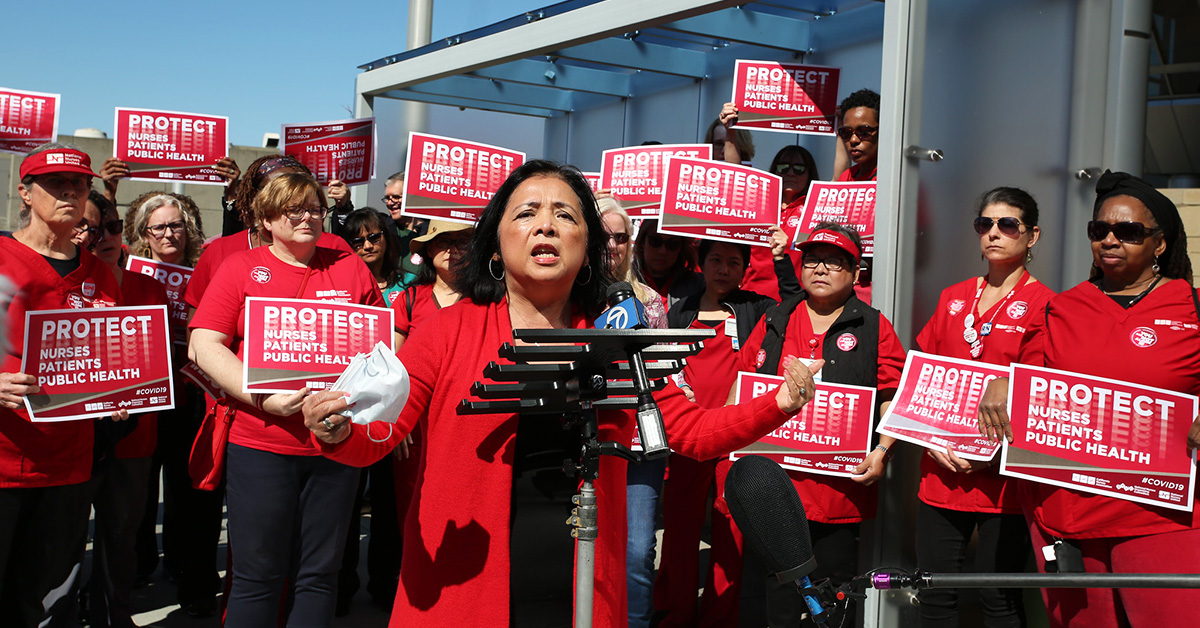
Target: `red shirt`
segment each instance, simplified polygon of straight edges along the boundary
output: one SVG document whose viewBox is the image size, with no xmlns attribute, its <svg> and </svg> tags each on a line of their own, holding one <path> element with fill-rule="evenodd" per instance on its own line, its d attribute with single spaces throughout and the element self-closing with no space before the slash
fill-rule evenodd
<svg viewBox="0 0 1200 628">
<path fill-rule="evenodd" d="M 385 456 L 420 421 L 429 443 L 416 490 L 417 500 L 407 514 L 399 591 L 389 625 L 395 628 L 411 626 L 509 626 L 509 579 L 536 577 L 522 565 L 510 565 L 509 543 L 513 464 L 518 417 L 511 414 L 459 415 L 458 402 L 472 398 L 469 390 L 490 360 L 505 363 L 496 353 L 503 342 L 513 342 L 507 303 L 480 305 L 465 300 L 443 309 L 429 322 L 440 330 L 438 334 L 415 334 L 397 353 L 410 374 L 411 395 L 393 430 L 385 425 L 352 425 L 352 435 L 337 446 L 319 445 L 326 457 L 363 467 Z M 788 418 L 776 407 L 773 395 L 765 395 L 746 404 L 703 411 L 671 383 L 656 398 L 663 414 L 671 448 L 695 459 L 711 459 L 755 441 Z M 596 543 L 594 621 L 597 628 L 626 625 L 626 461 L 613 456 L 601 456 L 597 493 L 600 533 Z M 636 427 L 632 411 L 600 411 L 599 439 L 629 445 Z M 582 316 L 574 316 L 573 323 L 578 329 L 590 325 Z"/>
<path fill-rule="evenodd" d="M 752 246 L 749 264 L 742 282 L 741 289 L 768 296 L 778 302 L 780 298 L 777 276 L 774 269 L 774 260 L 769 247 Z M 796 233 L 803 215 L 805 196 L 801 197 L 781 209 L 780 227 L 788 237 L 787 254 L 791 259 L 798 278 L 801 271 L 802 252 L 793 248 L 790 243 L 794 241 Z"/>
<path fill-rule="evenodd" d="M 121 306 L 140 306 L 169 305 L 164 285 L 151 277 L 140 273 L 127 271 L 123 275 L 121 286 Z M 116 459 L 126 459 L 150 457 L 155 451 L 157 440 L 157 412 L 136 415 L 138 424 L 134 431 L 118 441 L 115 449 Z M 177 397 L 176 403 L 182 403 Z M 176 372 L 177 379 L 181 376 Z"/>
<path fill-rule="evenodd" d="M 230 337 L 230 349 L 243 360 L 243 339 L 245 335 L 245 318 L 244 305 L 246 297 L 302 298 L 354 303 L 383 307 L 383 299 L 371 272 L 357 255 L 318 244 L 308 268 L 293 266 L 280 260 L 266 247 L 259 247 L 230 256 L 217 271 L 190 323 L 190 327 L 217 331 Z M 309 432 L 300 413 L 284 417 L 272 415 L 247 404 L 235 402 L 237 413 L 230 429 L 229 442 L 263 451 L 288 455 L 318 455 L 309 440 Z M 267 283 L 260 283 L 250 276 L 261 277 L 265 274 L 254 270 L 267 269 Z M 305 283 L 307 269 L 312 271 Z"/>
<path fill-rule="evenodd" d="M 853 523 L 873 518 L 876 512 L 878 484 L 865 486 L 850 479 L 787 470 L 802 500 L 808 520 L 824 523 Z M 782 376 L 791 358 L 821 358 L 827 334 L 814 334 L 806 303 L 801 302 L 790 315 L 785 335 L 777 374 Z M 880 392 L 897 389 L 906 355 L 890 321 L 880 314 L 878 348 L 877 388 Z M 754 373 L 757 369 L 756 361 L 766 330 L 765 318 L 757 325 L 740 354 L 740 369 Z M 835 341 L 847 332 L 835 332 Z"/>
<path fill-rule="evenodd" d="M 395 313 L 395 331 L 409 337 L 415 328 L 438 312 L 440 307 L 433 294 L 433 283 L 414 286 L 412 291 L 406 290 L 396 293 L 391 308 Z M 412 294 L 412 316 L 411 321 L 408 315 L 410 294 Z"/>
<path fill-rule="evenodd" d="M 191 308 L 197 308 L 207 288 L 221 264 L 233 254 L 251 249 L 250 231 L 242 231 L 213 240 L 203 251 L 184 290 L 183 299 Z M 329 248 L 334 248 L 354 254 L 344 239 L 323 231 L 318 241 L 318 245 Z"/>
<path fill-rule="evenodd" d="M 971 474 L 955 473 L 944 469 L 928 456 L 922 456 L 919 498 L 930 505 L 958 511 L 1017 514 L 1022 512 L 1017 492 L 1017 481 L 998 475 L 999 465 Z M 986 312 L 976 313 L 975 330 L 979 331 L 983 323 L 992 322 L 992 333 L 982 337 L 983 349 L 979 361 L 1005 366 L 1016 360 L 1022 339 L 1037 310 L 1041 312 L 1054 293 L 1042 283 L 1030 280 L 1009 296 L 994 305 Z M 983 278 L 973 278 L 946 288 L 941 294 L 937 307 L 930 320 L 915 339 L 920 351 L 950 357 L 971 360 L 970 347 L 963 338 L 964 320 L 976 301 L 975 296 Z"/>
<path fill-rule="evenodd" d="M 736 380 L 738 369 L 738 353 L 733 347 L 731 338 L 725 334 L 726 320 L 732 325 L 737 320 L 731 317 L 714 325 L 702 322 L 698 319 L 692 322 L 689 329 L 716 330 L 716 337 L 703 341 L 703 347 L 699 353 L 687 358 L 687 362 L 683 370 L 684 378 L 692 389 L 697 403 L 701 408 L 717 408 L 725 405 L 730 390 Z"/>
<path fill-rule="evenodd" d="M 849 182 L 858 181 L 857 177 L 862 167 L 858 165 L 852 165 L 840 174 L 836 181 L 841 182 Z M 877 167 L 871 171 L 869 178 L 862 180 L 864 181 L 877 181 Z"/>
<path fill-rule="evenodd" d="M 7 342 L 11 352 L 0 357 L 0 372 L 20 372 L 24 348 L 25 316 L 28 311 L 91 307 L 108 307 L 118 305 L 120 292 L 113 274 L 88 251 L 79 250 L 79 267 L 62 278 L 40 254 L 12 238 L 0 236 L 0 272 L 14 283 L 18 292 L 7 308 Z M 0 488 L 32 488 L 75 484 L 89 480 L 93 456 L 94 420 L 32 423 L 23 405 L 16 410 L 0 406 Z"/>
<path fill-rule="evenodd" d="M 1088 281 L 1049 299 L 1049 314 L 1037 310 L 1021 348 L 1018 362 L 1076 372 L 1195 395 L 1200 394 L 1200 331 L 1194 328 L 1198 318 L 1191 285 L 1179 278 L 1158 287 L 1127 311 Z M 1068 538 L 1105 538 L 1156 534 L 1200 527 L 1200 508 L 1188 513 L 1097 495 L 1030 481 L 1019 483 L 1020 498 L 1038 524 L 1053 535 Z M 1135 346 L 1130 337 L 1139 326 L 1151 330 L 1158 341 L 1148 347 Z M 1192 330 L 1178 323 L 1192 324 Z"/>
</svg>

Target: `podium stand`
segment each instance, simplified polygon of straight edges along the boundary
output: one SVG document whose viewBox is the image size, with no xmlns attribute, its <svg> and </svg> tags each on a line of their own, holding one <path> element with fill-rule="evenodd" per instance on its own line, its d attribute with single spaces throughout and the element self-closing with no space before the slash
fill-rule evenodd
<svg viewBox="0 0 1200 628">
<path fill-rule="evenodd" d="M 666 384 L 664 378 L 681 370 L 686 358 L 699 352 L 702 340 L 716 336 L 713 330 L 524 329 L 512 331 L 515 339 L 531 344 L 517 346 L 506 342 L 498 354 L 513 364 L 488 363 L 482 375 L 496 384 L 474 383 L 470 393 L 481 401 L 463 400 L 459 406 L 459 414 L 500 414 L 513 413 L 525 416 L 561 416 L 565 427 L 576 430 L 580 438 L 578 459 L 566 461 L 565 470 L 582 478 L 581 490 L 571 498 L 575 506 L 567 522 L 576 541 L 574 628 L 589 628 L 592 624 L 595 542 L 599 532 L 594 481 L 598 478 L 600 455 L 615 455 L 639 464 L 643 456 L 620 443 L 598 441 L 598 410 L 637 410 L 640 377 L 629 363 L 633 355 L 640 355 L 652 390 L 661 390 Z"/>
</svg>

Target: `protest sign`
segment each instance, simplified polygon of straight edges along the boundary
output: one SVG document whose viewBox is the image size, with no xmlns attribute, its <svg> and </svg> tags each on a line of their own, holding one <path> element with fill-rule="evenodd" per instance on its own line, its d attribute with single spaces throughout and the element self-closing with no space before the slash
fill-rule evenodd
<svg viewBox="0 0 1200 628">
<path fill-rule="evenodd" d="M 225 396 L 223 391 L 217 382 L 204 372 L 193 362 L 189 360 L 184 366 L 179 369 L 180 374 L 184 375 L 196 385 L 205 394 L 211 399 L 218 400 Z"/>
<path fill-rule="evenodd" d="M 738 109 L 738 121 L 734 128 L 833 136 L 836 131 L 836 112 L 840 70 L 836 68 L 765 61 L 736 60 L 732 101 Z"/>
<path fill-rule="evenodd" d="M 770 227 L 778 224 L 781 208 L 782 178 L 747 166 L 686 157 L 669 157 L 661 201 L 662 217 L 658 233 L 770 247 Z"/>
<path fill-rule="evenodd" d="M 731 461 L 748 454 L 768 457 L 787 469 L 841 477 L 851 477 L 854 471 L 864 460 L 871 447 L 871 425 L 875 404 L 875 388 L 820 382 L 815 385 L 814 397 L 799 413 L 754 444 L 730 454 Z M 739 371 L 736 386 L 737 404 L 772 392 L 783 382 L 783 377 Z"/>
<path fill-rule="evenodd" d="M 689 157 L 710 161 L 712 154 L 712 144 L 683 144 L 665 145 L 659 144 L 614 149 L 603 151 L 600 187 L 610 191 L 632 219 L 653 218 L 659 216 L 666 170 L 666 161 L 669 156 Z"/>
<path fill-rule="evenodd" d="M 123 409 L 132 413 L 171 409 L 175 406 L 167 307 L 159 306 L 47 310 L 26 312 L 22 372 L 35 376 L 40 390 L 25 397 L 25 405 L 32 421 L 64 421 L 106 416 Z"/>
<path fill-rule="evenodd" d="M 375 149 L 376 143 L 374 117 L 303 124 L 283 124 L 281 134 L 283 153 L 296 159 L 310 170 L 319 183 L 324 185 L 335 179 L 349 185 L 368 183 L 375 175 Z"/>
<path fill-rule="evenodd" d="M 827 221 L 832 221 L 857 230 L 861 238 L 864 257 L 873 257 L 873 241 L 875 225 L 875 210 L 876 182 L 828 182 L 812 181 L 810 185 L 802 215 L 793 245 L 797 245 L 805 241 L 819 223 Z"/>
<path fill-rule="evenodd" d="M 474 224 L 482 210 L 511 172 L 524 163 L 525 153 L 479 143 L 419 133 L 410 132 L 402 214 L 461 223 Z"/>
<path fill-rule="evenodd" d="M 245 305 L 245 338 L 243 348 L 243 391 L 247 393 L 292 393 L 306 387 L 313 391 L 326 389 L 335 382 L 356 354 L 370 352 L 378 341 L 393 347 L 394 312 L 387 308 L 319 300 L 247 297 Z"/>
<path fill-rule="evenodd" d="M 588 184 L 590 188 L 594 193 L 602 189 L 600 186 L 600 173 L 596 172 L 581 172 Z"/>
<path fill-rule="evenodd" d="M 1008 409 L 1014 441 L 1004 441 L 1000 474 L 1177 510 L 1192 511 L 1195 461 L 1186 449 L 1186 437 L 1197 410 L 1197 397 L 1151 387 L 1041 367 L 1013 364 L 1009 386 Z"/>
<path fill-rule="evenodd" d="M 57 140 L 60 103 L 60 95 L 4 88 L 0 88 L 0 152 L 24 155 L 37 146 Z"/>
<path fill-rule="evenodd" d="M 909 351 L 897 393 L 881 420 L 877 432 L 932 449 L 944 452 L 949 445 L 960 458 L 975 460 L 991 460 L 1000 447 L 979 435 L 977 409 L 987 384 L 994 379 L 1008 376 L 1009 367 Z"/>
<path fill-rule="evenodd" d="M 170 321 L 174 343 L 186 344 L 186 331 L 188 319 L 189 306 L 182 297 L 187 284 L 190 279 L 193 269 L 185 266 L 181 266 L 130 255 L 127 259 L 125 269 L 152 277 L 164 286 L 170 305 Z"/>
<path fill-rule="evenodd" d="M 225 185 L 225 179 L 216 171 L 215 164 L 228 154 L 228 117 L 156 110 L 124 108 L 117 107 L 115 112 L 114 155 L 130 167 L 130 179 L 146 181 L 172 181 L 202 184 Z"/>
</svg>

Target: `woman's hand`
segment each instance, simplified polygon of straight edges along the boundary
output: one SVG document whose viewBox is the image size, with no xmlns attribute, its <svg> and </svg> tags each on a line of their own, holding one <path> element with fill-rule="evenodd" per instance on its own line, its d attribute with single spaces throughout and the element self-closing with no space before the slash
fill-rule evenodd
<svg viewBox="0 0 1200 628">
<path fill-rule="evenodd" d="M 342 180 L 334 179 L 329 181 L 327 193 L 328 198 L 333 202 L 334 207 L 344 207 L 349 200 L 349 190 L 347 185 Z"/>
<path fill-rule="evenodd" d="M 774 260 L 782 260 L 786 255 L 789 242 L 787 235 L 778 225 L 770 227 L 770 249 Z"/>
<path fill-rule="evenodd" d="M 718 116 L 718 120 L 727 130 L 738 122 L 738 109 L 731 101 L 723 104 L 722 108 Z"/>
<path fill-rule="evenodd" d="M 888 456 L 888 452 L 883 449 L 877 447 L 867 454 L 863 462 L 855 469 L 851 478 L 855 482 L 868 486 L 872 485 L 884 477 Z"/>
<path fill-rule="evenodd" d="M 694 392 L 691 386 L 686 383 L 680 386 L 680 390 L 684 393 L 685 396 L 689 401 L 694 403 L 696 401 Z"/>
<path fill-rule="evenodd" d="M 595 200 L 599 201 L 605 198 L 615 198 L 610 189 L 602 189 L 598 190 L 594 193 Z"/>
<path fill-rule="evenodd" d="M 37 380 L 35 376 L 17 372 L 0 373 L 0 406 L 11 409 L 16 409 L 22 406 L 26 395 L 39 392 L 40 388 L 37 384 Z"/>
<path fill-rule="evenodd" d="M 263 399 L 261 405 L 262 410 L 270 414 L 277 416 L 290 416 L 300 411 L 305 399 L 309 394 L 310 390 L 306 387 L 294 393 L 288 394 L 279 393 L 271 394 Z"/>
<path fill-rule="evenodd" d="M 103 183 L 104 191 L 104 196 L 115 203 L 117 190 L 120 179 L 130 176 L 130 167 L 124 162 L 114 157 L 109 157 L 104 162 L 98 172 Z"/>
<path fill-rule="evenodd" d="M 230 200 L 233 196 L 240 176 L 240 170 L 235 160 L 228 156 L 224 156 L 214 165 L 218 175 L 224 179 L 226 187 L 225 197 Z"/>
<path fill-rule="evenodd" d="M 787 365 L 784 375 L 784 384 L 779 387 L 776 397 L 777 407 L 785 414 L 794 415 L 815 396 L 814 373 L 820 371 L 824 364 L 824 359 L 813 360 L 811 371 L 801 360 L 797 359 L 792 361 Z"/>
<path fill-rule="evenodd" d="M 339 391 L 325 391 L 304 397 L 301 408 L 303 413 L 305 425 L 321 441 L 330 444 L 335 444 L 344 440 L 349 436 L 351 431 L 345 424 L 349 421 L 349 417 L 339 414 L 349 407 L 346 398 L 346 393 Z"/>
<path fill-rule="evenodd" d="M 993 444 L 998 443 L 1002 436 L 1012 443 L 1013 437 L 1007 411 L 1007 403 L 1009 378 L 998 378 L 991 381 L 987 386 L 978 407 L 979 432 Z"/>
<path fill-rule="evenodd" d="M 945 454 L 939 450 L 927 449 L 926 453 L 942 467 L 952 472 L 968 474 L 989 468 L 991 465 L 991 461 L 985 461 L 969 460 L 958 457 L 950 446 L 947 446 Z"/>
<path fill-rule="evenodd" d="M 405 461 L 411 454 L 410 446 L 411 447 L 413 443 L 411 432 L 394 448 L 392 454 L 396 461 Z"/>
</svg>

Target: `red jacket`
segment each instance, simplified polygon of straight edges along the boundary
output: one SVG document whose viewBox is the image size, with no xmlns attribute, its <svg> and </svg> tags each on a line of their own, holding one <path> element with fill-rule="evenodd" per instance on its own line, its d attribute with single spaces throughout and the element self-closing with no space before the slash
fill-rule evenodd
<svg viewBox="0 0 1200 628">
<path fill-rule="evenodd" d="M 373 443 L 365 426 L 353 425 L 351 437 L 333 447 L 315 440 L 328 458 L 358 466 L 368 465 L 388 454 L 401 438 L 421 422 L 428 442 L 413 503 L 406 519 L 400 584 L 390 623 L 390 627 L 443 626 L 508 626 L 510 570 L 509 543 L 514 447 L 518 418 L 513 415 L 458 415 L 456 409 L 489 361 L 497 360 L 500 344 L 513 341 L 506 301 L 481 306 L 467 301 L 443 309 L 426 323 L 430 333 L 414 334 L 398 353 L 411 378 L 411 396 L 389 438 L 389 425 L 369 425 Z M 674 450 L 696 459 L 710 459 L 749 444 L 787 419 L 770 394 L 743 405 L 704 411 L 688 401 L 673 385 L 657 397 Z M 625 583 L 626 522 L 625 507 L 626 461 L 604 455 L 597 484 L 600 538 L 596 542 L 594 620 L 596 627 L 625 626 L 627 619 Z M 632 412 L 601 412 L 600 439 L 629 445 L 635 428 Z M 584 327 L 587 321 L 576 316 L 575 327 Z"/>
<path fill-rule="evenodd" d="M 108 307 L 117 305 L 120 291 L 115 278 L 95 256 L 80 249 L 79 268 L 62 278 L 41 255 L 12 238 L 0 236 L 0 272 L 14 282 L 18 292 L 8 308 L 8 343 L 11 353 L 0 359 L 0 372 L 20 372 L 24 348 L 25 316 L 27 311 L 91 307 Z M 87 481 L 90 476 L 93 454 L 94 420 L 31 423 L 24 407 L 15 410 L 0 407 L 0 488 L 25 488 L 68 485 Z"/>
</svg>

